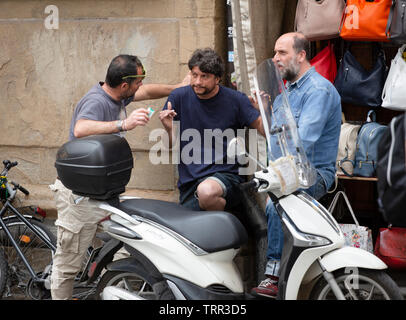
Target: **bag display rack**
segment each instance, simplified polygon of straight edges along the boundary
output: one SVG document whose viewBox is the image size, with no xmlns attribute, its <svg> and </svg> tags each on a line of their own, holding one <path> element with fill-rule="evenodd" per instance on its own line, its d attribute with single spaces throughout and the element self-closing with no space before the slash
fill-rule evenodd
<svg viewBox="0 0 406 320">
<path fill-rule="evenodd" d="M 374 242 L 377 237 L 379 228 L 385 226 L 378 206 L 377 179 L 376 175 L 368 177 L 356 176 L 348 176 L 341 173 L 338 177 L 339 185 L 346 193 L 354 209 L 357 213 L 362 223 L 369 225 L 373 232 L 373 236 Z M 388 125 L 393 118 L 401 114 L 402 112 L 382 107 L 381 106 L 375 107 L 342 102 L 342 110 L 348 123 L 362 126 L 365 122 L 366 116 L 370 110 L 374 110 L 376 115 L 376 122 L 383 125 Z M 357 42 L 351 44 L 352 55 L 355 57 L 365 70 L 370 70 L 374 67 L 376 60 L 374 60 L 375 50 L 375 42 Z M 333 43 L 337 60 L 337 66 L 339 69 L 347 41 L 340 38 L 336 39 L 322 40 L 311 43 L 312 51 L 315 55 L 329 43 Z M 385 63 L 389 69 L 392 60 L 396 55 L 400 46 L 396 44 L 386 42 L 381 44 L 385 55 Z"/>
<path fill-rule="evenodd" d="M 400 15 L 398 10 L 405 8 L 406 0 L 389 1 L 383 0 L 368 2 L 360 0 L 345 1 L 347 6 L 352 5 L 343 15 L 340 27 L 340 34 L 333 38 L 326 31 L 326 37 L 318 36 L 315 40 L 311 39 L 310 61 L 329 48 L 333 48 L 334 52 L 329 55 L 335 56 L 337 70 L 328 70 L 327 63 L 317 68 L 322 69 L 324 74 L 337 74 L 334 82 L 342 98 L 342 105 L 343 119 L 349 124 L 358 125 L 362 128 L 370 111 L 374 111 L 375 116 L 372 122 L 387 127 L 393 118 L 403 114 L 406 105 L 398 106 L 404 101 L 404 77 L 403 72 L 406 60 L 401 60 L 406 54 L 402 54 L 406 49 L 406 35 L 401 33 L 405 28 L 399 27 L 405 23 L 406 15 Z M 347 203 L 337 203 L 337 209 L 334 215 L 340 223 L 354 223 L 353 215 L 347 208 L 350 202 L 360 224 L 368 227 L 372 231 L 373 245 L 378 247 L 377 240 L 382 247 L 380 234 L 384 228 L 388 228 L 388 224 L 384 219 L 378 205 L 378 179 L 375 172 L 366 176 L 345 174 L 339 169 L 338 181 L 334 191 L 321 199 L 322 204 L 328 207 L 334 197 L 336 202 L 340 202 L 337 198 L 340 193 L 345 192 L 348 198 Z M 369 15 L 378 14 L 382 15 L 373 21 L 380 21 L 360 30 L 349 30 L 350 24 L 354 22 L 353 17 L 346 21 L 348 15 L 354 11 L 354 5 L 357 16 L 369 11 Z M 342 1 L 336 0 L 321 1 L 311 0 L 298 0 L 298 6 L 307 18 L 313 16 L 307 11 L 318 4 L 336 6 Z M 295 24 L 294 28 L 299 32 L 302 27 L 308 34 L 313 33 L 307 20 L 299 19 Z M 399 273 L 395 278 L 400 275 L 401 286 L 406 287 L 406 269 L 402 270 L 392 270 Z M 374 13 L 370 9 L 378 5 L 386 8 Z M 379 97 L 370 97 L 371 93 L 375 93 L 380 90 Z M 318 17 L 320 24 L 324 14 L 320 13 Z M 390 17 L 387 29 L 384 19 Z M 346 159 L 347 154 L 341 153 L 341 158 Z M 358 16 L 361 28 L 362 16 Z M 306 28 L 299 26 L 307 22 Z M 328 62 L 331 67 L 335 63 Z M 296 12 L 296 18 L 301 13 Z M 402 83 L 396 83 L 398 78 Z"/>
</svg>

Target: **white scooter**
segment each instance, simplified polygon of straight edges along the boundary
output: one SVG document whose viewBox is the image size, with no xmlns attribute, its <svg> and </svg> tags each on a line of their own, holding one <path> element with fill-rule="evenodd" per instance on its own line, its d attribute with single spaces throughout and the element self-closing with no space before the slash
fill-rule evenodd
<svg viewBox="0 0 406 320">
<path fill-rule="evenodd" d="M 314 199 L 298 189 L 311 187 L 315 180 L 315 171 L 309 163 L 303 150 L 279 74 L 272 61 L 268 60 L 259 66 L 256 76 L 256 91 L 267 136 L 269 165 L 254 173 L 253 179 L 241 186 L 254 188 L 259 192 L 266 192 L 274 202 L 283 224 L 285 238 L 281 262 L 278 299 L 403 299 L 399 289 L 393 280 L 384 271 L 387 267 L 380 259 L 365 250 L 344 246 L 344 234 L 330 212 Z M 140 299 L 243 299 L 252 298 L 244 289 L 242 278 L 233 260 L 242 244 L 247 240 L 247 234 L 241 222 L 232 214 L 225 212 L 201 212 L 191 211 L 175 203 L 145 199 L 127 199 L 113 205 L 103 202 L 100 207 L 111 212 L 110 220 L 102 222 L 106 231 L 113 237 L 123 242 L 131 257 L 110 263 L 107 271 L 99 283 L 98 291 L 103 299 L 135 300 Z M 229 146 L 229 156 L 245 154 L 244 140 L 235 137 Z"/>
</svg>

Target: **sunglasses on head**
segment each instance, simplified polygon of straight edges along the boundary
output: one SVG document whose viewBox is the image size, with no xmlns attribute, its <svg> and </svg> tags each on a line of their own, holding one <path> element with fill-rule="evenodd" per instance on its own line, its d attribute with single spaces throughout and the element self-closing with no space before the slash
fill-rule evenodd
<svg viewBox="0 0 406 320">
<path fill-rule="evenodd" d="M 122 81 L 123 80 L 130 78 L 145 78 L 146 76 L 146 72 L 143 66 L 142 69 L 142 74 L 138 75 L 139 74 L 135 75 L 129 75 L 122 77 Z"/>
</svg>

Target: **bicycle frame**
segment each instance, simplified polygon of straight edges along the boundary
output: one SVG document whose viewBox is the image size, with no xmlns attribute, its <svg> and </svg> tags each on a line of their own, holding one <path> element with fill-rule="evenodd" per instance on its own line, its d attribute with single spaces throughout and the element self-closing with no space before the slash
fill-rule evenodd
<svg viewBox="0 0 406 320">
<path fill-rule="evenodd" d="M 32 282 L 44 284 L 48 290 L 50 283 L 48 283 L 51 269 L 49 269 L 53 262 L 48 265 L 41 276 L 36 273 L 23 251 L 25 249 L 20 247 L 17 239 L 14 239 L 12 232 L 7 225 L 9 220 L 16 218 L 26 226 L 45 244 L 44 248 L 50 249 L 53 256 L 56 251 L 56 247 L 47 236 L 38 229 L 30 220 L 35 218 L 30 215 L 24 215 L 21 211 L 11 204 L 17 195 L 17 189 L 24 193 L 25 195 L 29 195 L 29 191 L 20 185 L 8 180 L 7 175 L 10 169 L 18 164 L 18 162 L 12 162 L 8 160 L 3 160 L 4 168 L 0 175 L 0 188 L 5 190 L 5 196 L 0 194 L 0 199 L 4 206 L 0 210 L 0 230 L 4 229 L 5 237 L 10 241 L 12 246 L 16 251 L 29 273 Z M 116 244 L 117 240 L 113 239 L 106 241 L 102 239 L 104 243 L 102 247 L 97 248 L 89 247 L 87 252 L 89 256 L 87 259 L 85 267 L 82 273 L 76 276 L 74 289 L 81 289 L 91 287 L 95 287 L 90 285 L 100 274 L 103 268 L 112 260 L 113 256 L 119 249 L 122 245 Z M 83 295 L 82 291 L 77 295 Z M 7 215 L 10 210 L 11 215 Z"/>
<path fill-rule="evenodd" d="M 2 209 L 0 211 L 0 226 L 5 232 L 7 236 L 28 270 L 33 280 L 37 282 L 42 282 L 45 280 L 38 277 L 25 257 L 24 254 L 7 227 L 4 221 L 3 217 L 9 208 L 19 220 L 20 220 L 36 235 L 54 252 L 56 251 L 56 247 L 42 234 L 30 223 L 28 219 L 15 208 L 8 199 L 4 204 Z"/>
</svg>

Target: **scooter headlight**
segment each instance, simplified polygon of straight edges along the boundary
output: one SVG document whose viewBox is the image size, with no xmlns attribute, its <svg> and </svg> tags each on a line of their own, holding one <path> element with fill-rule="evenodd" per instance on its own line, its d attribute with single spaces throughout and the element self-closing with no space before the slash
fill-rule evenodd
<svg viewBox="0 0 406 320">
<path fill-rule="evenodd" d="M 306 242 L 307 242 L 307 246 L 323 246 L 328 245 L 332 243 L 329 239 L 319 236 L 317 236 L 309 234 L 303 234 L 304 237 Z"/>
</svg>

